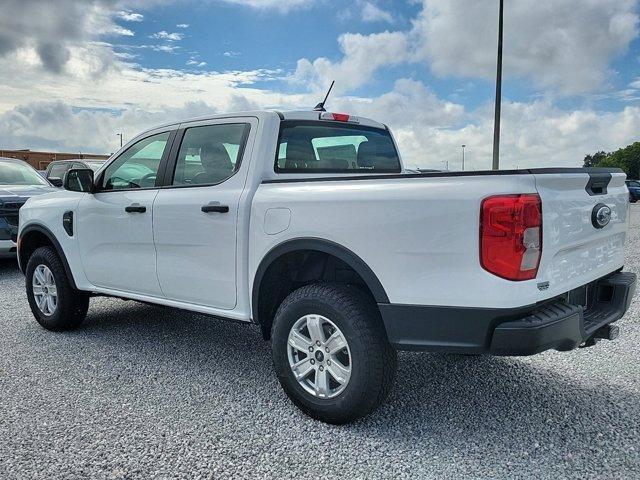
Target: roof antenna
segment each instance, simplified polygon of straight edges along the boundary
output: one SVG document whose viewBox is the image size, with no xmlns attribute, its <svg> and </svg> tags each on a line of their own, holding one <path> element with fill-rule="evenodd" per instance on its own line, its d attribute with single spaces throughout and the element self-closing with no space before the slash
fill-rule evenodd
<svg viewBox="0 0 640 480">
<path fill-rule="evenodd" d="M 316 105 L 314 109 L 314 111 L 324 112 L 326 111 L 324 107 L 327 100 L 336 81 L 332 81 L 332 82 L 323 101 Z"/>
</svg>

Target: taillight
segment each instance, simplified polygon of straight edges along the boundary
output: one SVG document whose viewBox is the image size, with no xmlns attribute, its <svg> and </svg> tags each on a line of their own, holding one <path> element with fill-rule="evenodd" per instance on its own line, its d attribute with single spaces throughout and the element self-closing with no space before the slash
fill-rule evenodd
<svg viewBox="0 0 640 480">
<path fill-rule="evenodd" d="M 532 279 L 536 277 L 540 261 L 542 249 L 542 213 L 540 196 L 536 194 L 524 194 L 522 195 L 503 195 L 489 197 L 483 200 L 481 207 L 480 230 L 480 254 L 481 264 L 484 269 L 500 277 L 510 280 L 519 281 Z"/>
</svg>

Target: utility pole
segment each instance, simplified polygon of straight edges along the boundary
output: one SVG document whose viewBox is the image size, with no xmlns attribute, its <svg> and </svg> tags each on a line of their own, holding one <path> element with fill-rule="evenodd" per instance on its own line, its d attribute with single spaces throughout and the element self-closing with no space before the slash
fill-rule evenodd
<svg viewBox="0 0 640 480">
<path fill-rule="evenodd" d="M 466 144 L 463 144 L 462 147 L 462 171 L 466 170 L 465 169 L 465 150 Z"/>
<path fill-rule="evenodd" d="M 498 43 L 497 69 L 495 107 L 494 128 L 493 160 L 492 169 L 495 170 L 499 170 L 500 148 L 501 113 L 502 82 L 503 50 L 503 28 L 504 6 L 504 0 L 500 0 L 499 14 Z"/>
<path fill-rule="evenodd" d="M 123 135 L 122 133 L 119 133 L 115 135 L 120 137 L 120 148 L 122 148 L 123 144 Z"/>
</svg>

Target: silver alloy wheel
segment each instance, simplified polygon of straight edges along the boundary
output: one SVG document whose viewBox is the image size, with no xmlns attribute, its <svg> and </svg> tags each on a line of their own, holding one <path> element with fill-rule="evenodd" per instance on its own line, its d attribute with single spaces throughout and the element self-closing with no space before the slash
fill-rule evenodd
<svg viewBox="0 0 640 480">
<path fill-rule="evenodd" d="M 45 264 L 40 264 L 35 268 L 32 280 L 32 290 L 35 301 L 39 309 L 44 315 L 49 316 L 54 314 L 58 304 L 57 289 L 55 279 L 50 269 Z"/>
<path fill-rule="evenodd" d="M 309 393 L 318 398 L 329 399 L 338 396 L 347 387 L 351 374 L 351 356 L 348 344 L 345 337 L 337 326 L 330 320 L 318 314 L 311 314 L 298 319 L 291 329 L 288 338 L 288 358 L 290 367 L 298 383 Z"/>
</svg>

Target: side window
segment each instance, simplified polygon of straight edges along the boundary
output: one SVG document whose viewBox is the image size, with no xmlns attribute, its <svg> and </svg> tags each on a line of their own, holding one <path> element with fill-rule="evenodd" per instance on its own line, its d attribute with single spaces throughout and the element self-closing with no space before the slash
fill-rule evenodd
<svg viewBox="0 0 640 480">
<path fill-rule="evenodd" d="M 173 185 L 181 186 L 188 185 L 211 185 L 221 183 L 233 175 L 238 170 L 249 124 L 222 124 L 188 128 L 185 132 L 178 155 L 173 182 Z"/>
<path fill-rule="evenodd" d="M 101 186 L 102 190 L 115 190 L 145 188 L 150 188 L 155 186 L 157 176 L 161 160 L 165 151 L 170 134 L 169 131 L 146 138 L 135 143 L 124 152 L 107 167 L 103 176 Z"/>
<path fill-rule="evenodd" d="M 68 168 L 68 164 L 63 162 L 59 163 L 53 163 L 47 175 L 47 178 L 58 178 L 62 179 L 64 176 Z"/>
</svg>

